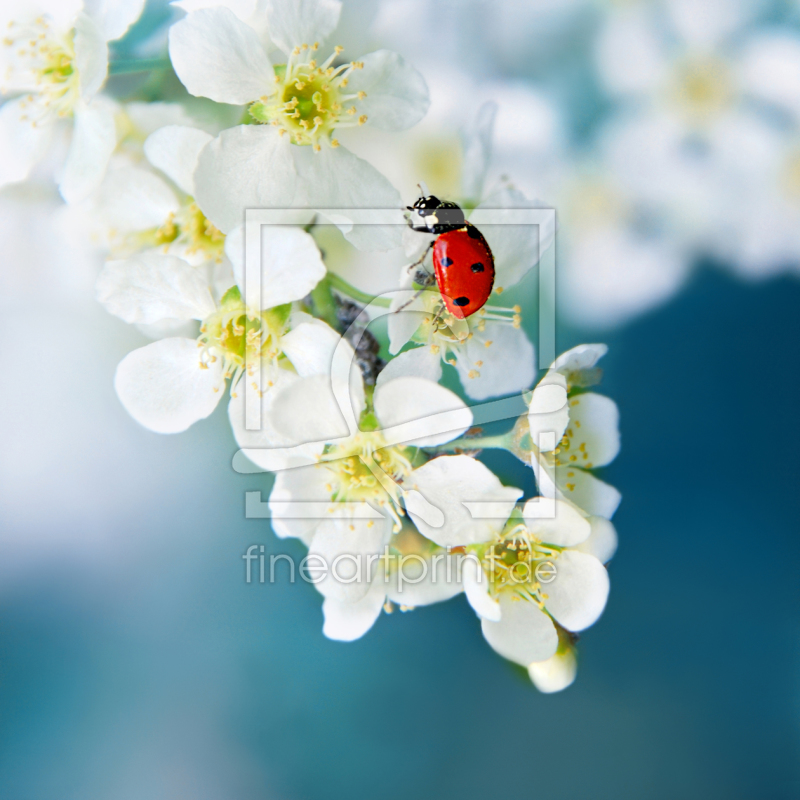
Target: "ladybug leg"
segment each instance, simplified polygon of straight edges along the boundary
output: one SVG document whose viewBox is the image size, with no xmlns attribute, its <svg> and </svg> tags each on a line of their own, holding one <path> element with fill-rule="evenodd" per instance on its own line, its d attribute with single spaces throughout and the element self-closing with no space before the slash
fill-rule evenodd
<svg viewBox="0 0 800 800">
<path fill-rule="evenodd" d="M 407 267 L 407 271 L 410 273 L 415 269 L 423 264 L 428 254 L 434 246 L 436 240 L 432 240 L 428 245 L 419 259 L 411 264 Z M 428 232 L 427 228 L 424 228 L 425 232 Z"/>
<path fill-rule="evenodd" d="M 427 287 L 423 287 L 414 293 L 415 294 L 399 307 L 391 313 L 397 313 L 403 310 L 418 298 L 425 291 Z"/>
</svg>

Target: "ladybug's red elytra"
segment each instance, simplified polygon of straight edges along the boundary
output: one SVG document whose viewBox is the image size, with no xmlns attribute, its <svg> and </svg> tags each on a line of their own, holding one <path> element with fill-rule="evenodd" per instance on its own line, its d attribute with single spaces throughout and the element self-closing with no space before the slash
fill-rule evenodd
<svg viewBox="0 0 800 800">
<path fill-rule="evenodd" d="M 407 222 L 413 230 L 433 234 L 437 237 L 428 249 L 433 248 L 433 262 L 436 282 L 447 310 L 457 318 L 463 319 L 473 314 L 483 307 L 491 295 L 495 276 L 494 258 L 485 237 L 475 226 L 466 221 L 463 211 L 457 204 L 430 195 L 421 197 L 408 210 L 416 213 L 422 222 L 415 224 L 412 218 Z M 428 273 L 414 276 L 418 283 L 430 285 L 433 281 Z"/>
</svg>

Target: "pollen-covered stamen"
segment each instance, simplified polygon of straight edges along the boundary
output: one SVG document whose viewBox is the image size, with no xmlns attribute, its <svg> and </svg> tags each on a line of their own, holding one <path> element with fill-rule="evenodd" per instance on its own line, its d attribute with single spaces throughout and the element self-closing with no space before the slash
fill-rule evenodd
<svg viewBox="0 0 800 800">
<path fill-rule="evenodd" d="M 581 395 L 578 394 L 568 399 L 571 415 L 571 419 L 558 445 L 553 451 L 552 462 L 554 466 L 575 466 L 587 469 L 592 469 L 594 464 L 585 432 L 581 430 L 581 421 L 575 417 L 581 402 Z"/>
<path fill-rule="evenodd" d="M 407 449 L 396 446 L 387 446 L 380 431 L 361 431 L 344 442 L 327 446 L 321 457 L 319 466 L 330 473 L 326 487 L 334 501 L 345 502 L 367 502 L 374 506 L 386 509 L 393 519 L 395 531 L 400 529 L 404 513 L 402 501 L 404 490 L 401 484 L 412 471 L 412 467 Z"/>
<path fill-rule="evenodd" d="M 479 377 L 484 358 L 471 360 L 463 346 L 474 337 L 475 333 L 485 333 L 486 321 L 498 322 L 510 324 L 515 328 L 521 327 L 521 307 L 517 305 L 507 308 L 496 306 L 484 306 L 477 313 L 466 319 L 457 318 L 447 310 L 441 298 L 434 292 L 425 292 L 423 304 L 427 312 L 413 339 L 426 345 L 445 362 L 453 366 L 460 366 L 468 378 L 474 379 Z M 486 339 L 483 343 L 487 350 L 492 347 L 493 341 Z M 491 358 L 491 352 L 486 352 L 486 358 Z"/>
<path fill-rule="evenodd" d="M 5 72 L 0 78 L 0 93 L 26 92 L 20 103 L 23 113 L 22 119 L 30 122 L 34 126 L 51 116 L 65 117 L 70 115 L 79 96 L 79 77 L 74 67 L 75 56 L 72 30 L 64 34 L 56 34 L 45 17 L 40 17 L 29 23 L 10 22 L 1 44 L 6 51 L 4 59 L 8 65 Z"/>
<path fill-rule="evenodd" d="M 524 523 L 510 521 L 503 532 L 491 544 L 470 548 L 480 560 L 485 574 L 489 582 L 491 594 L 496 596 L 502 592 L 507 592 L 535 603 L 543 610 L 548 596 L 543 590 L 537 571 L 540 566 L 546 562 L 553 562 L 558 559 L 561 548 L 544 543 L 531 532 Z"/>
<path fill-rule="evenodd" d="M 116 237 L 112 245 L 115 254 L 121 257 L 128 253 L 155 246 L 174 253 L 179 249 L 178 255 L 182 257 L 202 256 L 205 261 L 214 260 L 221 263 L 224 253 L 225 235 L 208 220 L 191 197 L 187 197 L 177 212 L 171 212 L 160 227 Z"/>
<path fill-rule="evenodd" d="M 290 305 L 275 308 L 260 312 L 246 307 L 242 299 L 238 287 L 232 287 L 223 297 L 219 308 L 203 321 L 198 341 L 200 365 L 205 367 L 221 358 L 223 362 L 223 379 L 231 379 L 232 396 L 235 396 L 233 389 L 246 369 L 252 370 L 265 359 L 276 366 L 281 355 L 281 337 L 286 329 Z"/>
<path fill-rule="evenodd" d="M 357 102 L 366 98 L 366 93 L 362 91 L 354 93 L 344 91 L 352 71 L 363 68 L 363 62 L 354 62 L 336 67 L 330 66 L 342 50 L 338 45 L 331 56 L 320 65 L 311 57 L 319 45 L 303 45 L 294 49 L 286 63 L 275 68 L 276 84 L 272 93 L 251 104 L 249 112 L 257 122 L 273 124 L 283 133 L 288 133 L 293 143 L 299 145 L 310 145 L 319 150 L 321 141 L 327 141 L 336 148 L 338 141 L 330 139 L 335 128 L 350 127 L 365 124 L 368 116 L 358 113 Z"/>
</svg>

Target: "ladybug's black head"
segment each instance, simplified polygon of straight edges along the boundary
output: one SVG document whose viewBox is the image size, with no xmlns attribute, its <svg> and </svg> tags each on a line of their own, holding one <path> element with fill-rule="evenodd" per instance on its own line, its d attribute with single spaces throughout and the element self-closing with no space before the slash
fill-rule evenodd
<svg viewBox="0 0 800 800">
<path fill-rule="evenodd" d="M 413 205 L 406 208 L 413 212 L 421 219 L 421 223 L 415 224 L 413 217 L 408 219 L 408 223 L 413 230 L 430 233 L 439 234 L 465 227 L 465 218 L 463 212 L 457 204 L 447 201 L 442 201 L 432 195 L 420 197 Z"/>
<path fill-rule="evenodd" d="M 421 216 L 426 216 L 435 210 L 441 207 L 442 203 L 438 198 L 432 195 L 420 197 L 412 206 L 407 207 L 408 210 L 417 212 Z"/>
</svg>

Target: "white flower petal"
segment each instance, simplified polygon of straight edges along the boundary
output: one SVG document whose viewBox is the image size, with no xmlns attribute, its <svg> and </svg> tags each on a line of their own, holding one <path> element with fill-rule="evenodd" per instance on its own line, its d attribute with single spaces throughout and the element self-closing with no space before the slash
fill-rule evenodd
<svg viewBox="0 0 800 800">
<path fill-rule="evenodd" d="M 213 137 L 201 129 L 178 125 L 169 125 L 154 132 L 144 142 L 144 152 L 150 163 L 165 174 L 187 195 L 194 196 L 194 173 L 200 153 Z"/>
<path fill-rule="evenodd" d="M 419 377 L 435 383 L 439 381 L 442 375 L 441 356 L 433 353 L 429 347 L 424 346 L 415 348 L 399 354 L 388 363 L 379 374 L 376 383 L 376 391 L 386 383 L 397 378 L 411 376 Z"/>
<path fill-rule="evenodd" d="M 409 513 L 420 532 L 430 540 L 441 546 L 456 546 L 488 542 L 504 525 L 522 491 L 513 487 L 503 486 L 497 477 L 485 465 L 471 457 L 463 455 L 437 457 L 413 471 L 404 484 L 405 488 L 418 490 L 425 499 L 444 513 L 444 524 L 440 527 L 433 527 L 426 522 L 413 510 L 409 509 Z M 478 504 L 486 504 L 482 509 L 485 515 L 492 514 L 490 519 L 474 519 L 467 505 L 473 503 L 477 504 L 472 508 L 479 509 Z"/>
<path fill-rule="evenodd" d="M 501 619 L 501 608 L 499 602 L 489 594 L 489 581 L 476 557 L 470 556 L 463 559 L 462 564 L 462 576 L 465 594 L 470 605 L 480 618 L 496 622 Z"/>
<path fill-rule="evenodd" d="M 171 27 L 169 33 L 169 49 L 171 61 L 179 78 L 190 94 L 209 98 L 217 102 L 238 105 L 246 104 L 272 92 L 274 87 L 274 74 L 271 64 L 257 33 L 227 8 L 218 7 L 199 10 L 191 13 Z"/>
<path fill-rule="evenodd" d="M 381 130 L 398 131 L 412 127 L 424 117 L 430 105 L 428 88 L 422 75 L 399 55 L 388 50 L 379 50 L 358 59 L 364 64 L 363 69 L 354 71 L 349 79 L 348 90 L 354 92 L 365 91 L 366 98 L 357 102 L 358 113 L 367 115 L 369 124 Z"/>
<path fill-rule="evenodd" d="M 563 547 L 571 547 L 585 542 L 590 536 L 592 529 L 590 522 L 572 505 L 563 501 L 557 501 L 553 504 L 542 503 L 542 498 L 530 499 L 524 507 L 522 513 L 529 528 L 535 536 L 545 543 Z M 542 509 L 554 510 L 555 516 L 551 518 L 542 515 Z"/>
<path fill-rule="evenodd" d="M 546 660 L 556 651 L 558 644 L 558 635 L 551 619 L 534 603 L 505 592 L 500 595 L 501 620 L 494 622 L 486 619 L 482 620 L 482 631 L 487 641 L 498 654 L 526 668 L 532 662 Z"/>
<path fill-rule="evenodd" d="M 144 8 L 145 0 L 84 0 L 83 6 L 87 14 L 91 15 L 101 29 L 105 40 L 109 41 L 121 38 L 132 24 L 138 20 Z"/>
<path fill-rule="evenodd" d="M 616 531 L 612 523 L 603 517 L 591 516 L 589 520 L 591 527 L 591 535 L 584 541 L 573 549 L 593 556 L 599 560 L 602 564 L 606 564 L 614 555 L 617 549 L 618 539 Z"/>
<path fill-rule="evenodd" d="M 424 299 L 422 295 L 412 299 L 417 292 L 410 288 L 407 292 L 401 292 L 391 300 L 391 312 L 388 317 L 389 352 L 393 355 L 399 353 L 403 346 L 408 343 L 424 320 L 426 312 L 424 305 Z"/>
<path fill-rule="evenodd" d="M 98 212 L 111 228 L 125 232 L 146 230 L 160 227 L 166 223 L 170 215 L 178 210 L 180 205 L 174 191 L 162 178 L 149 171 L 138 167 L 125 166 L 111 172 L 101 188 L 98 204 Z"/>
<path fill-rule="evenodd" d="M 194 339 L 168 338 L 153 343 L 130 353 L 118 365 L 115 378 L 115 387 L 122 404 L 135 420 L 148 429 L 158 433 L 177 433 L 185 430 L 194 423 L 209 416 L 216 407 L 223 393 L 224 385 L 220 360 L 203 369 L 200 365 L 200 352 Z"/>
<path fill-rule="evenodd" d="M 366 595 L 354 603 L 343 602 L 331 597 L 326 597 L 322 607 L 325 620 L 323 627 L 323 633 L 327 638 L 340 641 L 353 641 L 364 635 L 373 625 L 379 616 L 385 600 L 385 591 L 382 580 L 376 578 Z"/>
<path fill-rule="evenodd" d="M 307 205 L 316 209 L 336 209 L 338 213 L 330 220 L 337 225 L 348 240 L 360 250 L 388 250 L 400 246 L 404 222 L 401 210 L 402 201 L 399 193 L 377 169 L 342 146 L 336 148 L 325 146 L 317 153 L 310 147 L 294 147 L 293 152 L 296 168 L 302 182 L 302 195 Z M 352 224 L 352 215 L 348 215 L 349 209 L 381 209 L 383 215 L 393 212 L 397 222 L 391 224 Z"/>
<path fill-rule="evenodd" d="M 608 346 L 604 344 L 585 344 L 579 345 L 561 354 L 551 365 L 550 369 L 560 372 L 568 377 L 574 373 L 579 373 L 594 368 L 599 359 L 606 355 L 608 351 Z"/>
<path fill-rule="evenodd" d="M 195 198 L 200 208 L 216 227 L 226 234 L 244 222 L 245 208 L 286 208 L 294 199 L 297 177 L 288 137 L 281 137 L 275 127 L 264 125 L 243 125 L 224 131 L 204 148 L 200 155 L 195 175 Z"/>
<path fill-rule="evenodd" d="M 260 370 L 256 369 L 255 374 L 245 374 L 232 393 L 228 409 L 229 419 L 236 441 L 242 449 L 242 455 L 261 470 L 270 471 L 284 470 L 304 464 L 312 464 L 321 453 L 324 446 L 313 444 L 296 449 L 297 442 L 287 435 L 285 431 L 273 424 L 272 405 L 280 390 L 299 380 L 298 376 L 288 370 L 271 368 L 265 365 Z M 248 409 L 260 409 L 259 425 L 251 418 L 251 424 L 257 429 L 248 429 Z M 237 471 L 249 471 L 241 464 Z"/>
<path fill-rule="evenodd" d="M 549 371 L 532 392 L 528 418 L 531 442 L 543 452 L 547 452 L 557 447 L 567 428 L 570 419 L 566 379 L 560 373 Z"/>
<path fill-rule="evenodd" d="M 174 125 L 192 127 L 195 122 L 180 103 L 164 102 L 133 102 L 124 104 L 124 112 L 139 135 L 146 137 L 163 127 Z"/>
<path fill-rule="evenodd" d="M 414 554 L 406 554 L 391 561 L 392 567 L 386 587 L 386 594 L 389 599 L 398 604 L 413 607 L 428 605 L 448 600 L 462 591 L 462 586 L 458 579 L 458 557 L 441 552 L 418 557 Z M 402 581 L 398 573 L 402 567 Z M 385 580 L 379 578 L 382 586 Z"/>
<path fill-rule="evenodd" d="M 619 413 L 616 403 L 608 397 L 587 391 L 570 398 L 569 403 L 570 422 L 567 430 L 569 438 L 569 453 L 578 456 L 582 466 L 589 468 L 604 466 L 610 463 L 616 456 L 620 450 Z M 559 456 L 564 460 L 569 456 L 566 451 Z"/>
<path fill-rule="evenodd" d="M 373 585 L 372 579 L 382 572 L 381 562 L 375 558 L 383 549 L 391 533 L 391 523 L 390 519 L 372 520 L 352 518 L 345 509 L 337 510 L 331 517 L 320 522 L 309 547 L 309 556 L 318 556 L 328 567 L 327 575 L 314 585 L 321 594 L 345 602 L 356 602 L 365 596 Z"/>
<path fill-rule="evenodd" d="M 53 129 L 51 125 L 33 125 L 28 115 L 27 102 L 25 96 L 6 101 L 0 108 L 0 151 L 3 155 L 0 159 L 0 186 L 26 179 L 34 165 L 44 157 L 52 137 Z"/>
<path fill-rule="evenodd" d="M 67 203 L 74 203 L 84 199 L 99 187 L 105 174 L 109 159 L 116 146 L 116 131 L 113 106 L 97 97 L 94 102 L 88 105 L 81 103 L 77 104 L 74 110 L 74 127 L 72 139 L 59 188 L 62 196 Z"/>
<path fill-rule="evenodd" d="M 545 693 L 553 693 L 561 691 L 569 686 L 574 682 L 577 672 L 577 661 L 573 647 L 569 648 L 562 652 L 558 652 L 548 659 L 530 664 L 528 670 L 531 680 L 539 691 Z"/>
<path fill-rule="evenodd" d="M 540 257 L 552 244 L 555 231 L 551 228 L 546 228 L 538 222 L 542 212 L 537 210 L 537 204 L 529 200 L 518 190 L 506 188 L 485 199 L 470 215 L 470 221 L 477 226 L 486 239 L 494 256 L 496 273 L 495 288 L 508 288 L 516 283 L 538 263 Z M 525 224 L 506 224 L 510 218 L 505 209 L 515 209 L 515 222 L 519 222 L 519 215 L 523 218 Z"/>
<path fill-rule="evenodd" d="M 463 434 L 472 424 L 472 413 L 457 395 L 436 383 L 422 378 L 409 376 L 397 378 L 383 384 L 375 390 L 374 405 L 376 415 L 383 429 L 403 426 L 398 433 L 408 445 L 421 447 L 430 447 L 449 441 Z"/>
<path fill-rule="evenodd" d="M 563 626 L 570 631 L 580 631 L 590 626 L 598 619 L 605 607 L 609 591 L 609 583 L 608 572 L 598 559 L 591 555 L 570 550 L 563 550 L 554 562 L 556 574 L 553 581 L 544 585 L 544 591 L 548 596 L 545 602 L 547 611 Z"/>
<path fill-rule="evenodd" d="M 305 44 L 311 45 L 323 42 L 337 26 L 341 10 L 341 2 L 337 0 L 267 0 L 266 11 L 270 38 L 285 53 L 290 53 L 295 47 Z"/>
<path fill-rule="evenodd" d="M 310 545 L 317 528 L 322 520 L 300 517 L 295 510 L 290 507 L 287 503 L 331 503 L 331 492 L 328 483 L 332 474 L 323 464 L 313 464 L 306 466 L 281 470 L 277 472 L 269 500 L 272 527 L 276 535 L 281 538 L 293 537 L 301 539 L 306 545 Z"/>
<path fill-rule="evenodd" d="M 298 374 L 302 377 L 323 374 L 330 374 L 333 354 L 341 339 L 340 335 L 325 323 L 314 318 L 313 321 L 305 322 L 296 326 L 281 338 L 281 347 L 283 352 L 291 362 Z"/>
<path fill-rule="evenodd" d="M 649 16 L 653 9 L 643 5 L 634 6 L 606 15 L 605 23 L 600 30 L 594 47 L 599 78 L 608 90 L 615 93 L 634 93 L 655 92 L 668 76 L 669 65 L 664 38 Z"/>
<path fill-rule="evenodd" d="M 504 323 L 488 322 L 483 331 L 473 328 L 471 338 L 460 347 L 456 367 L 466 394 L 474 401 L 518 393 L 529 389 L 536 375 L 535 354 L 534 347 L 523 330 Z"/>
<path fill-rule="evenodd" d="M 178 320 L 203 319 L 216 309 L 205 276 L 200 271 L 179 258 L 155 252 L 144 252 L 125 260 L 107 262 L 96 283 L 97 298 L 109 312 L 129 323 L 151 324 L 164 320 Z"/>
<path fill-rule="evenodd" d="M 227 8 L 235 14 L 242 22 L 247 22 L 256 13 L 257 7 L 260 3 L 260 0 L 173 0 L 172 6 L 180 8 L 188 13 L 190 13 L 201 9 L 215 7 L 223 7 Z"/>
<path fill-rule="evenodd" d="M 78 15 L 75 26 L 74 44 L 75 56 L 75 66 L 79 76 L 80 93 L 82 98 L 88 102 L 101 88 L 106 78 L 108 69 L 108 48 L 103 33 L 94 20 L 83 13 Z"/>
<path fill-rule="evenodd" d="M 304 298 L 326 274 L 326 269 L 314 238 L 307 232 L 297 227 L 273 225 L 260 225 L 260 247 L 258 252 L 249 256 L 254 260 L 251 268 L 255 269 L 259 258 L 261 271 L 260 296 L 247 286 L 243 260 L 241 256 L 242 248 L 240 231 L 226 243 L 226 251 L 233 265 L 237 282 L 247 305 L 262 309 L 266 309 Z"/>
<path fill-rule="evenodd" d="M 621 500 L 621 495 L 617 489 L 590 474 L 582 470 L 569 467 L 557 467 L 556 472 L 556 485 L 562 496 L 590 515 L 596 515 L 611 519 Z"/>
<path fill-rule="evenodd" d="M 275 397 L 271 411 L 271 424 L 291 441 L 298 443 L 328 442 L 347 436 L 350 432 L 332 390 L 330 376 L 318 375 L 301 379 L 280 390 Z M 363 395 L 352 398 L 356 420 L 360 415 L 364 404 Z"/>
<path fill-rule="evenodd" d="M 474 119 L 466 129 L 462 131 L 462 157 L 461 196 L 474 201 L 479 200 L 483 194 L 483 188 L 491 155 L 491 146 L 495 120 L 497 112 L 497 104 L 493 102 L 485 102 L 479 109 Z"/>
<path fill-rule="evenodd" d="M 744 90 L 771 103 L 785 108 L 796 116 L 800 116 L 800 39 L 794 33 L 772 32 L 749 37 L 743 53 L 740 57 L 739 73 Z"/>
</svg>

